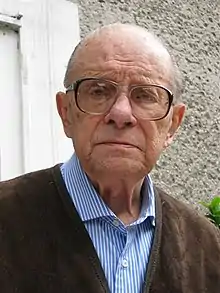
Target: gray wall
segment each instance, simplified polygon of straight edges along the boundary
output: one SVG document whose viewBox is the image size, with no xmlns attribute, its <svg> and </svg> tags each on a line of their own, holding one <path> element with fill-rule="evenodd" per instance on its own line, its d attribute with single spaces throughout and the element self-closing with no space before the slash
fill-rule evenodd
<svg viewBox="0 0 220 293">
<path fill-rule="evenodd" d="M 152 174 L 155 182 L 161 187 L 173 195 L 198 207 L 198 201 L 202 199 L 209 199 L 213 196 L 220 195 L 220 161 L 219 156 L 220 144 L 220 117 L 219 113 L 220 103 L 220 0 L 172 0 L 168 1 L 154 0 L 145 1 L 141 0 L 74 0 L 79 6 L 81 34 L 82 36 L 101 25 L 118 21 L 138 24 L 147 28 L 154 32 L 163 39 L 174 56 L 183 73 L 185 85 L 184 101 L 187 105 L 187 113 L 183 125 L 172 146 L 162 156 Z"/>
</svg>

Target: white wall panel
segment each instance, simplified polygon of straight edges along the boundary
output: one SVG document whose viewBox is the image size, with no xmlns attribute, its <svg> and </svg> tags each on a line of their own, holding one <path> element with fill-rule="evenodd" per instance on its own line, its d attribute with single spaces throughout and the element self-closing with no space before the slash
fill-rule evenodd
<svg viewBox="0 0 220 293">
<path fill-rule="evenodd" d="M 23 148 L 22 116 L 21 93 L 19 54 L 18 34 L 14 31 L 0 26 L 0 158 L 1 180 L 21 174 L 24 170 L 23 167 Z"/>
<path fill-rule="evenodd" d="M 11 58 L 12 67 L 6 70 L 7 76 L 15 79 L 13 83 L 13 89 L 11 93 L 11 100 L 17 100 L 13 107 L 17 109 L 16 115 L 8 117 L 7 123 L 1 128 L 2 133 L 10 132 L 14 139 L 19 136 L 20 140 L 18 148 L 14 154 L 14 159 L 17 158 L 17 165 L 3 177 L 7 178 L 14 177 L 14 174 L 27 172 L 47 167 L 59 162 L 67 159 L 73 151 L 71 141 L 65 137 L 60 120 L 56 111 L 55 95 L 57 91 L 63 90 L 63 79 L 69 57 L 79 40 L 79 31 L 78 12 L 77 5 L 65 0 L 0 0 L 0 25 L 7 21 L 9 34 L 17 46 L 10 49 L 6 43 L 4 51 L 7 58 Z M 10 156 L 8 149 L 8 153 L 1 154 L 1 164 L 5 166 Z M 12 103 L 7 100 L 4 105 L 7 109 L 10 108 Z M 4 143 L 1 145 L 6 144 L 6 134 L 4 134 Z M 0 65 L 0 78 L 3 72 Z M 17 34 L 12 30 L 17 29 Z M 4 56 L 4 59 L 2 54 L 2 60 L 6 60 Z M 5 85 L 4 92 L 8 86 Z M 12 59 L 9 55 L 13 55 Z"/>
</svg>

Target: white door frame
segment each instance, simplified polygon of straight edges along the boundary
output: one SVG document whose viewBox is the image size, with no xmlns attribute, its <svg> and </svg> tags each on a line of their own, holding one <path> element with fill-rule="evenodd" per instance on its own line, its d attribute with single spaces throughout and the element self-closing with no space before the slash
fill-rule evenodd
<svg viewBox="0 0 220 293">
<path fill-rule="evenodd" d="M 23 159 L 24 158 L 23 151 L 22 109 L 21 88 L 20 77 L 20 73 L 19 50 L 18 46 L 19 38 L 18 32 L 19 28 L 19 24 L 9 17 L 4 16 L 3 20 L 0 14 L 0 90 L 0 166 L 0 180 L 2 180 L 22 174 L 24 172 Z"/>
<path fill-rule="evenodd" d="M 22 104 L 23 133 L 24 173 L 50 166 L 60 161 L 66 160 L 70 156 L 73 151 L 71 142 L 64 135 L 60 121 L 56 112 L 55 93 L 64 88 L 62 83 L 69 56 L 80 39 L 78 11 L 77 5 L 69 1 L 63 0 L 0 0 L 0 22 L 19 32 L 21 76 Z"/>
</svg>

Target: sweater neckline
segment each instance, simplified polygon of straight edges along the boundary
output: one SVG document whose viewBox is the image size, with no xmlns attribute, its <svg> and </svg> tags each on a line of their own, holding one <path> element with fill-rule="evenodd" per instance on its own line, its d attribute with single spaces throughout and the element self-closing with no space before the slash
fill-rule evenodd
<svg viewBox="0 0 220 293">
<path fill-rule="evenodd" d="M 60 198 L 63 204 L 65 210 L 69 217 L 72 224 L 72 231 L 73 235 L 76 240 L 74 249 L 78 252 L 83 254 L 87 256 L 93 270 L 94 275 L 99 281 L 104 293 L 110 293 L 106 277 L 103 270 L 94 246 L 84 225 L 70 197 L 61 173 L 60 170 L 60 164 L 58 164 L 51 169 L 52 173 L 53 180 L 57 189 Z M 156 216 L 155 221 L 156 223 L 153 242 L 151 251 L 145 280 L 143 286 L 143 292 L 148 293 L 150 290 L 154 275 L 158 259 L 159 250 L 161 242 L 162 222 L 162 205 L 158 190 L 154 186 L 155 200 L 155 210 Z"/>
</svg>

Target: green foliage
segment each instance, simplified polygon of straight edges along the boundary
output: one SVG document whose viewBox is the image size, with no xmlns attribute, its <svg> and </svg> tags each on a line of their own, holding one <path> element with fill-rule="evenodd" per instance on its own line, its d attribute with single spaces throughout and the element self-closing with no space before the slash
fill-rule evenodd
<svg viewBox="0 0 220 293">
<path fill-rule="evenodd" d="M 214 223 L 219 229 L 220 227 L 220 197 L 214 197 L 210 203 L 201 202 L 202 205 L 208 209 L 208 214 L 207 212 L 206 217 L 210 219 L 212 223 Z"/>
</svg>

